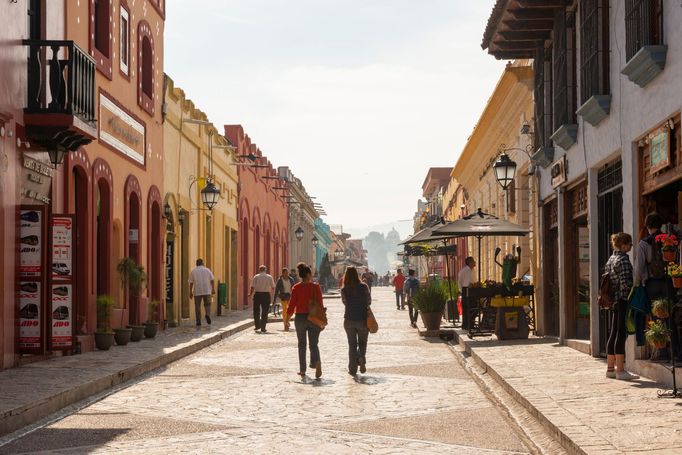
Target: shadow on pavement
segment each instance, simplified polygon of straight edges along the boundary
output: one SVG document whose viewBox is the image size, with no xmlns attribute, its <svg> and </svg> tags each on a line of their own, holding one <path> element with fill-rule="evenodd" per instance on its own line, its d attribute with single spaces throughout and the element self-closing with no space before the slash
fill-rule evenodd
<svg viewBox="0 0 682 455">
<path fill-rule="evenodd" d="M 356 383 L 364 385 L 377 385 L 386 382 L 386 378 L 381 377 L 365 376 L 357 376 L 352 379 L 356 382 Z"/>
</svg>

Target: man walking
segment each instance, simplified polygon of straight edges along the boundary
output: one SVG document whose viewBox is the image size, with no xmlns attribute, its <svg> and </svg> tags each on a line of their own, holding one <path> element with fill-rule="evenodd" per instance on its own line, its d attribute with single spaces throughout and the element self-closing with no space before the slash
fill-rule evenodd
<svg viewBox="0 0 682 455">
<path fill-rule="evenodd" d="M 289 275 L 289 270 L 286 268 L 282 268 L 282 273 L 277 282 L 273 299 L 273 305 L 279 296 L 281 302 L 283 319 L 285 330 L 288 331 L 289 321 L 288 323 L 289 318 L 287 313 L 287 309 L 291 294 L 291 289 L 295 283 L 294 278 Z"/>
<path fill-rule="evenodd" d="M 362 281 L 368 286 L 371 296 L 372 287 L 374 279 L 373 275 L 369 270 L 367 267 L 362 275 Z"/>
<path fill-rule="evenodd" d="M 418 290 L 419 288 L 419 280 L 415 276 L 415 271 L 412 269 L 408 269 L 408 277 L 405 281 L 404 286 L 404 292 L 407 298 L 407 301 L 409 313 L 410 324 L 413 328 L 417 327 L 418 310 L 414 307 L 412 303 L 412 299 Z"/>
<path fill-rule="evenodd" d="M 404 295 L 403 290 L 406 279 L 403 274 L 402 269 L 397 269 L 397 273 L 393 279 L 392 283 L 394 287 L 394 291 L 396 295 L 396 305 L 398 310 L 404 309 L 405 303 Z"/>
<path fill-rule="evenodd" d="M 465 259 L 465 266 L 460 271 L 458 275 L 458 284 L 462 297 L 462 329 L 469 330 L 470 322 L 469 300 L 466 296 L 466 291 L 474 280 L 473 270 L 476 266 L 476 262 L 473 257 L 470 256 Z"/>
<path fill-rule="evenodd" d="M 211 325 L 210 311 L 211 299 L 211 295 L 215 294 L 214 276 L 210 269 L 203 265 L 203 259 L 200 258 L 196 260 L 196 266 L 191 272 L 189 278 L 190 287 L 189 294 L 190 299 L 194 298 L 195 310 L 196 326 L 201 326 L 201 302 L 203 302 L 205 309 L 205 316 L 207 324 Z"/>
<path fill-rule="evenodd" d="M 249 293 L 249 297 L 253 296 L 253 312 L 256 332 L 260 329 L 261 333 L 265 333 L 269 306 L 275 290 L 275 284 L 271 275 L 267 274 L 267 268 L 264 264 L 259 267 L 259 273 L 253 277 Z"/>
</svg>

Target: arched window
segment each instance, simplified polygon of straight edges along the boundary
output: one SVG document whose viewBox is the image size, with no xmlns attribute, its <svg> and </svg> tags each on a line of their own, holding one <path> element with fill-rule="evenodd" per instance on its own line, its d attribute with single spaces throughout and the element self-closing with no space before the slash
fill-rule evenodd
<svg viewBox="0 0 682 455">
<path fill-rule="evenodd" d="M 112 4 L 111 0 L 89 0 L 89 44 L 92 57 L 95 59 L 97 67 L 107 78 L 112 79 L 112 66 L 111 62 L 112 50 L 112 24 L 111 20 L 112 10 Z"/>
<path fill-rule="evenodd" d="M 155 111 L 154 83 L 155 79 L 155 54 L 153 38 L 149 24 L 145 21 L 141 20 L 138 27 L 138 105 L 151 115 L 154 115 Z"/>
<path fill-rule="evenodd" d="M 151 99 L 153 96 L 153 83 L 152 60 L 152 46 L 149 37 L 142 37 L 142 50 L 141 73 L 140 75 L 142 87 L 142 92 Z"/>
</svg>

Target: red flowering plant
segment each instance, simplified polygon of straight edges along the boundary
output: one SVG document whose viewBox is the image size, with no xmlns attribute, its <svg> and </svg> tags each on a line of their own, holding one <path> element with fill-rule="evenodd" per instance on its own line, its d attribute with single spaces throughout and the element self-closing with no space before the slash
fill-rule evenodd
<svg viewBox="0 0 682 455">
<path fill-rule="evenodd" d="M 678 244 L 678 241 L 676 236 L 672 234 L 659 234 L 655 236 L 655 240 L 660 246 L 662 251 L 675 251 Z"/>
</svg>

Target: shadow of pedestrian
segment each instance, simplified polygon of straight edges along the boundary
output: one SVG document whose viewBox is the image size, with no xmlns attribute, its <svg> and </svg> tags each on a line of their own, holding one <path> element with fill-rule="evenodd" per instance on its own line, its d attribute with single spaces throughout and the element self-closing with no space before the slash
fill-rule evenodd
<svg viewBox="0 0 682 455">
<path fill-rule="evenodd" d="M 386 378 L 381 377 L 365 376 L 355 376 L 353 379 L 356 383 L 370 386 L 373 385 L 377 385 L 386 382 Z"/>
<path fill-rule="evenodd" d="M 327 386 L 335 384 L 336 381 L 329 379 L 324 378 L 316 379 L 310 377 L 306 375 L 299 381 L 291 381 L 297 384 L 305 385 L 309 385 L 315 387 L 320 387 Z"/>
</svg>

